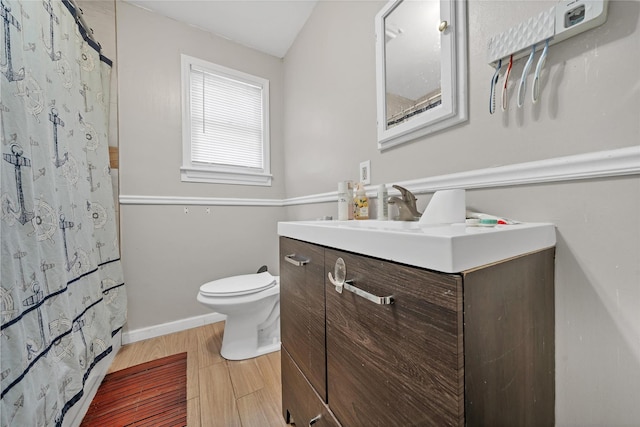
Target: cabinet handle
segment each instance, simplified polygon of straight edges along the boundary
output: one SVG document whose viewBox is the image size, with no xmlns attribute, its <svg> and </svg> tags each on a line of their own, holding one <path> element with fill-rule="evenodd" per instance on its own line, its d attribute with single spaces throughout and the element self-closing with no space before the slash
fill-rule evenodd
<svg viewBox="0 0 640 427">
<path fill-rule="evenodd" d="M 345 289 L 370 301 L 377 304 L 384 305 L 389 305 L 394 304 L 395 300 L 393 296 L 377 296 L 354 286 L 354 282 L 351 280 L 347 280 L 344 284 L 344 289 Z"/>
<path fill-rule="evenodd" d="M 346 276 L 346 264 L 342 258 L 337 258 L 334 269 L 335 279 L 331 272 L 328 273 L 328 279 L 335 287 L 336 292 L 342 294 L 343 288 L 370 301 L 377 304 L 386 305 L 394 304 L 395 301 L 393 296 L 388 296 L 380 297 L 365 291 L 355 286 L 353 280 L 345 280 Z"/>
<path fill-rule="evenodd" d="M 346 289 L 346 290 L 364 298 L 376 304 L 383 305 L 390 305 L 395 303 L 395 300 L 393 296 L 378 296 L 365 291 L 355 286 L 353 280 L 346 280 L 343 284 L 337 283 L 330 273 L 328 274 L 330 282 L 336 286 L 336 291 L 342 294 L 342 289 Z"/>
<path fill-rule="evenodd" d="M 294 254 L 285 255 L 284 260 L 296 266 L 303 266 L 309 263 L 310 261 L 309 259 L 305 258 L 299 256 L 294 253 Z"/>
<path fill-rule="evenodd" d="M 313 426 L 315 424 L 321 419 L 321 415 L 317 415 L 316 417 L 312 418 L 309 422 L 309 427 Z"/>
</svg>

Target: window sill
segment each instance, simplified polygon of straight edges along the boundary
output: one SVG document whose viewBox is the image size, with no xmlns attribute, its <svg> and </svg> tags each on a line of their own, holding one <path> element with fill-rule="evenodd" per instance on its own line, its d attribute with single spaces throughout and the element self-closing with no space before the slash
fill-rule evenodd
<svg viewBox="0 0 640 427">
<path fill-rule="evenodd" d="M 192 182 L 211 183 L 237 185 L 262 186 L 271 186 L 272 179 L 272 175 L 267 173 L 255 173 L 251 172 L 227 171 L 223 172 L 206 169 L 190 167 L 181 167 L 181 182 Z"/>
</svg>

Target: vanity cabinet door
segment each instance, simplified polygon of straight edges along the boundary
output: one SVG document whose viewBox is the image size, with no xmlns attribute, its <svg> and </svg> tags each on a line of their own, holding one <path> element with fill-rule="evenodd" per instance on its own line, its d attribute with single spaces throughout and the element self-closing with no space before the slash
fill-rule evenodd
<svg viewBox="0 0 640 427">
<path fill-rule="evenodd" d="M 285 350 L 281 352 L 282 368 L 282 380 L 283 402 L 289 402 L 284 412 L 285 422 L 290 423 L 294 422 L 298 426 L 329 427 L 338 427 L 339 423 L 335 419 L 325 404 L 290 357 L 289 353 Z"/>
<path fill-rule="evenodd" d="M 329 406 L 341 424 L 347 426 L 443 426 L 464 424 L 464 386 L 462 320 L 462 278 L 458 275 L 440 274 L 429 271 L 335 250 L 327 249 L 325 253 L 325 271 L 333 271 L 338 256 L 346 262 L 346 280 L 352 280 L 354 286 L 377 296 L 393 296 L 395 302 L 390 305 L 379 305 L 345 289 L 339 294 L 328 280 L 326 292 L 328 389 Z"/>
<path fill-rule="evenodd" d="M 325 302 L 324 279 L 324 248 L 311 244 L 287 238 L 280 237 L 280 301 L 281 339 L 282 345 L 290 355 L 299 368 L 321 397 L 326 403 L 326 358 L 325 335 Z M 283 407 L 287 403 L 283 401 Z"/>
</svg>

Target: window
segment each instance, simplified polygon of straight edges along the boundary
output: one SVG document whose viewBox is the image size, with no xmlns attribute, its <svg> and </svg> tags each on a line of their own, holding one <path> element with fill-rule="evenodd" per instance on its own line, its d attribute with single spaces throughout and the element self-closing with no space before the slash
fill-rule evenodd
<svg viewBox="0 0 640 427">
<path fill-rule="evenodd" d="M 184 55 L 182 55 L 183 139 L 183 165 L 181 169 L 182 181 L 271 186 L 269 139 L 269 81 L 264 79 Z"/>
</svg>

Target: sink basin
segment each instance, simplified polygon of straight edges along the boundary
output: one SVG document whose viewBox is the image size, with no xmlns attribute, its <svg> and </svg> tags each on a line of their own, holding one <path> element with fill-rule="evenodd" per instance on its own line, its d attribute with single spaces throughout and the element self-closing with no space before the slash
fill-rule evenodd
<svg viewBox="0 0 640 427">
<path fill-rule="evenodd" d="M 278 235 L 284 236 L 325 246 L 446 273 L 457 273 L 520 255 L 554 246 L 556 242 L 555 227 L 549 223 L 522 223 L 511 225 L 498 225 L 491 227 L 468 226 L 464 223 L 454 224 L 421 225 L 417 222 L 366 220 L 352 221 L 295 221 L 278 223 Z"/>
</svg>

